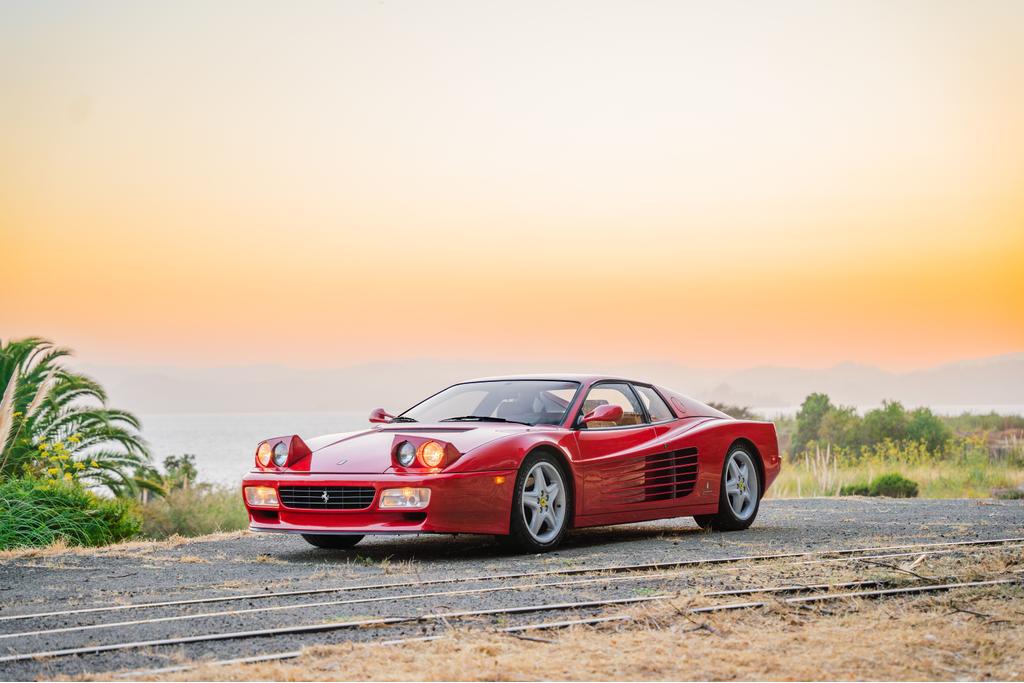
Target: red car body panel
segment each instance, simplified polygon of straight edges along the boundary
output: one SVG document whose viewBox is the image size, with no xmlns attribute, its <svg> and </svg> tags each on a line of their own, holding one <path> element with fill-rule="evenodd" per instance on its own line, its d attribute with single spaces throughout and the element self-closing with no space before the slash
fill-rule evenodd
<svg viewBox="0 0 1024 683">
<path fill-rule="evenodd" d="M 243 486 L 336 486 L 373 487 L 373 502 L 362 510 L 321 510 L 255 507 L 246 502 L 252 530 L 311 533 L 465 533 L 508 534 L 517 469 L 527 455 L 539 448 L 560 455 L 570 475 L 573 492 L 572 527 L 584 527 L 713 513 L 717 511 L 723 462 L 731 446 L 741 440 L 753 447 L 761 474 L 762 494 L 775 479 L 781 467 L 774 423 L 738 420 L 697 401 L 659 387 L 653 387 L 671 407 L 673 419 L 651 424 L 593 429 L 573 428 L 588 390 L 596 383 L 611 381 L 653 386 L 612 377 L 569 375 L 497 377 L 501 380 L 534 379 L 575 381 L 581 384 L 560 426 L 493 423 L 383 423 L 358 432 L 322 436 L 304 441 L 310 450 L 284 467 L 256 467 L 243 478 Z M 405 439 L 416 445 L 432 439 L 448 445 L 446 465 L 436 471 L 401 467 L 393 461 L 393 449 Z M 648 482 L 666 469 L 661 463 L 668 454 L 680 454 L 696 459 L 697 479 L 688 493 L 661 495 L 665 486 Z M 425 487 L 432 489 L 428 506 L 420 511 L 382 510 L 377 506 L 382 488 Z M 270 443 L 289 440 L 290 436 L 266 440 Z"/>
</svg>

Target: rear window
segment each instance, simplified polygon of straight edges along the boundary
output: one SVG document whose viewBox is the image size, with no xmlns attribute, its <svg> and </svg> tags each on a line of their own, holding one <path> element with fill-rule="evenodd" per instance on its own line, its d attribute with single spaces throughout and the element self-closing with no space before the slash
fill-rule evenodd
<svg viewBox="0 0 1024 683">
<path fill-rule="evenodd" d="M 652 422 L 659 422 L 674 419 L 674 417 L 666 404 L 653 388 L 640 385 L 634 385 L 634 386 L 650 416 Z"/>
</svg>

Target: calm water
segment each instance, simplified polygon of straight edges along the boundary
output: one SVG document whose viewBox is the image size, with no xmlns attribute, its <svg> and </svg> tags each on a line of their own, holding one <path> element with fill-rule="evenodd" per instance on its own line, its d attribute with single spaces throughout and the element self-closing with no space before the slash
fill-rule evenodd
<svg viewBox="0 0 1024 683">
<path fill-rule="evenodd" d="M 256 445 L 263 439 L 274 436 L 297 434 L 307 438 L 330 433 L 360 429 L 369 426 L 366 412 L 343 412 L 315 413 L 214 413 L 192 414 L 142 414 L 143 434 L 149 442 L 157 462 L 169 455 L 194 454 L 202 480 L 235 485 L 252 464 Z M 1003 414 L 1024 414 L 1024 406 L 932 406 L 938 414 L 985 413 L 993 411 Z M 759 413 L 767 416 L 794 415 L 799 406 L 755 408 Z M 874 406 L 864 406 L 862 411 Z"/>
<path fill-rule="evenodd" d="M 236 485 L 253 464 L 256 445 L 263 439 L 274 436 L 297 434 L 308 437 L 368 427 L 367 412 L 298 413 L 214 413 L 192 414 L 140 414 L 143 425 L 143 434 L 150 444 L 155 460 L 160 463 L 169 455 L 194 454 L 202 480 Z"/>
</svg>

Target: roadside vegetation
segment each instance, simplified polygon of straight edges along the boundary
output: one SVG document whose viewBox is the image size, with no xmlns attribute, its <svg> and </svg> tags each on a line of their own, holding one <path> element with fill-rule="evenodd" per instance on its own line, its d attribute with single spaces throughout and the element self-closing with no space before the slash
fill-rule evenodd
<svg viewBox="0 0 1024 683">
<path fill-rule="evenodd" d="M 132 413 L 107 406 L 107 394 L 97 382 L 66 367 L 71 351 L 39 338 L 28 338 L 0 344 L 0 550 L 54 545 L 99 546 L 143 536 L 160 540 L 174 535 L 189 536 L 245 528 L 247 518 L 237 491 L 198 482 L 193 456 L 170 457 L 164 460 L 164 473 L 155 467 L 139 421 Z"/>
<path fill-rule="evenodd" d="M 153 479 L 148 448 L 140 433 L 140 423 L 131 413 L 106 406 L 107 397 L 101 386 L 89 378 L 68 369 L 64 364 L 71 352 L 38 337 L 0 343 L 0 516 L 0 549 L 45 545 L 58 542 L 74 545 L 100 545 L 129 538 L 138 532 L 142 520 L 131 498 L 142 489 L 159 490 L 159 484 Z"/>
<path fill-rule="evenodd" d="M 834 405 L 827 395 L 818 393 L 807 396 L 795 418 L 775 419 L 784 460 L 784 470 L 768 494 L 772 497 L 855 495 L 942 498 L 977 497 L 1024 498 L 1024 416 L 983 415 L 935 416 L 928 408 L 906 409 L 900 402 L 889 402 L 860 416 L 854 408 Z"/>
<path fill-rule="evenodd" d="M 152 496 L 144 492 L 142 496 L 142 535 L 148 539 L 162 540 L 176 535 L 189 537 L 221 532 L 245 529 L 248 525 L 248 518 L 238 488 L 214 485 L 199 481 L 194 456 L 184 455 L 164 458 L 162 479 L 164 494 L 159 496 Z"/>
</svg>

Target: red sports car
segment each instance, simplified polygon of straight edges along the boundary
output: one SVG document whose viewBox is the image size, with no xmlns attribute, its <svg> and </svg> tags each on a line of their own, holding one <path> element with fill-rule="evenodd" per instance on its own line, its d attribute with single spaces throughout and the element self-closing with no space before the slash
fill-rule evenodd
<svg viewBox="0 0 1024 683">
<path fill-rule="evenodd" d="M 416 533 L 474 533 L 498 535 L 524 550 L 536 552 L 557 548 L 568 529 L 692 515 L 701 526 L 721 530 L 743 530 L 755 520 L 761 497 L 781 469 L 774 424 L 735 419 L 702 403 L 651 384 L 603 376 L 539 375 L 482 379 L 455 384 L 393 417 L 380 408 L 370 414 L 370 429 L 324 436 L 305 441 L 296 435 L 266 439 L 257 448 L 254 469 L 243 478 L 243 494 L 253 531 L 298 533 L 315 547 L 350 548 L 367 534 Z"/>
</svg>

